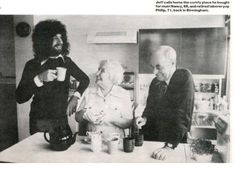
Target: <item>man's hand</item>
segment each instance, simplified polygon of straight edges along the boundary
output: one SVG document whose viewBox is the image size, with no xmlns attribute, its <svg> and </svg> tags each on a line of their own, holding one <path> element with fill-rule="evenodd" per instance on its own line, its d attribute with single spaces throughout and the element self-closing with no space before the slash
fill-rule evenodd
<svg viewBox="0 0 235 170">
<path fill-rule="evenodd" d="M 76 110 L 76 109 L 78 101 L 79 98 L 75 96 L 72 96 L 69 101 L 67 109 L 67 115 L 70 116 L 77 111 Z"/>
<path fill-rule="evenodd" d="M 52 70 L 50 69 L 48 70 L 47 70 L 39 74 L 38 77 L 41 82 L 48 82 L 52 81 L 57 78 L 57 74 L 56 76 L 57 71 L 56 70 Z"/>
<path fill-rule="evenodd" d="M 144 126 L 146 123 L 146 118 L 144 117 L 139 117 L 135 118 L 135 120 L 134 125 L 139 129 L 141 129 L 143 125 Z"/>
<path fill-rule="evenodd" d="M 169 147 L 165 146 L 166 147 L 159 148 L 154 151 L 152 155 L 153 158 L 159 160 L 165 160 L 167 158 L 168 154 L 172 153 L 172 152 L 175 150 Z"/>
</svg>

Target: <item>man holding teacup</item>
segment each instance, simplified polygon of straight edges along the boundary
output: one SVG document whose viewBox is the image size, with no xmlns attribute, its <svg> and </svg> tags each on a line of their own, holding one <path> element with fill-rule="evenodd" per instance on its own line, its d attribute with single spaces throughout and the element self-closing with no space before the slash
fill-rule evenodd
<svg viewBox="0 0 235 170">
<path fill-rule="evenodd" d="M 37 132 L 46 131 L 52 126 L 59 124 L 67 124 L 67 118 L 66 111 L 69 116 L 76 111 L 77 102 L 89 84 L 89 77 L 67 56 L 69 53 L 69 43 L 67 39 L 67 34 L 65 26 L 60 21 L 54 20 L 46 20 L 38 23 L 35 27 L 32 35 L 34 58 L 27 62 L 24 69 L 21 80 L 16 90 L 16 99 L 19 104 L 29 101 L 34 95 L 31 105 L 30 116 L 30 134 L 33 134 Z M 75 92 L 68 102 L 70 76 L 73 76 L 80 83 Z"/>
</svg>

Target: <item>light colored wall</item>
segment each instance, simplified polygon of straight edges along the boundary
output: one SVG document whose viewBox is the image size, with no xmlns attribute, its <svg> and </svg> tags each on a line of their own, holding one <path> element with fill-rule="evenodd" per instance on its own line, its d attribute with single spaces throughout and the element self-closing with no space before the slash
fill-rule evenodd
<svg viewBox="0 0 235 170">
<path fill-rule="evenodd" d="M 38 15 L 33 17 L 33 23 L 35 24 L 42 20 L 49 19 L 58 19 L 66 25 L 68 33 L 68 37 L 71 45 L 70 57 L 78 64 L 80 68 L 86 72 L 93 81 L 93 74 L 97 69 L 99 61 L 103 59 L 117 59 L 125 66 L 128 71 L 138 71 L 138 44 L 104 44 L 100 45 L 92 44 L 88 44 L 86 39 L 87 37 L 87 33 L 91 31 L 115 31 L 132 30 L 147 29 L 170 28 L 188 28 L 211 27 L 224 27 L 224 16 L 204 16 L 200 15 L 194 16 L 154 16 L 104 16 L 100 15 L 92 16 L 62 16 L 64 15 L 52 16 Z M 16 48 L 16 56 L 18 56 L 16 71 L 17 80 L 19 80 L 24 63 L 32 57 L 31 47 L 28 47 L 32 44 L 27 40 L 26 44 L 23 43 L 19 45 L 17 44 L 22 42 L 18 39 L 15 44 L 24 49 Z M 28 129 L 25 127 L 28 126 L 28 117 L 27 117 L 29 110 L 29 103 L 18 105 L 18 118 L 20 121 L 19 128 L 21 132 L 19 134 L 21 140 L 28 135 Z M 21 18 L 28 19 L 31 23 L 31 18 L 23 17 Z M 26 48 L 27 48 L 25 52 L 21 52 Z"/>
<path fill-rule="evenodd" d="M 33 57 L 32 46 L 31 35 L 24 38 L 22 38 L 18 36 L 15 34 L 15 52 L 16 72 L 16 84 L 18 85 L 19 82 L 21 78 L 24 66 L 26 62 L 27 61 Z M 18 128 L 19 140 L 21 140 L 29 136 L 29 113 L 30 105 L 31 101 L 28 102 L 23 104 L 17 104 L 17 110 Z M 32 26 L 33 26 L 33 16 L 28 16 L 14 16 L 14 26 L 15 26 L 20 22 L 26 22 Z"/>
<path fill-rule="evenodd" d="M 210 27 L 220 27 L 224 26 L 224 18 L 221 16 L 101 16 L 44 16 L 34 16 L 34 22 L 35 24 L 42 20 L 52 18 L 57 19 L 63 22 L 67 27 L 68 34 L 71 45 L 71 51 L 70 56 L 84 71 L 90 75 L 96 71 L 98 62 L 102 59 L 116 59 L 126 66 L 128 71 L 138 71 L 138 44 L 118 44 L 98 45 L 90 44 L 86 43 L 87 39 L 87 34 L 91 31 L 96 31 L 133 30 L 146 29 L 169 28 L 187 28 Z"/>
</svg>

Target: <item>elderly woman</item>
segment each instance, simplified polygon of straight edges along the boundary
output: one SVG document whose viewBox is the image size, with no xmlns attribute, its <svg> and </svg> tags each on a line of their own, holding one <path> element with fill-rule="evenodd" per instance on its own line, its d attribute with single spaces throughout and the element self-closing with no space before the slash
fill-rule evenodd
<svg viewBox="0 0 235 170">
<path fill-rule="evenodd" d="M 129 92 L 117 85 L 123 80 L 123 69 L 120 63 L 116 61 L 110 61 L 104 60 L 100 62 L 98 70 L 96 74 L 96 84 L 98 86 L 94 89 L 91 88 L 86 91 L 83 99 L 77 113 L 75 117 L 78 122 L 82 123 L 83 119 L 88 121 L 87 131 L 101 131 L 105 138 L 112 133 L 118 133 L 123 136 L 124 129 L 129 127 L 132 121 L 133 117 L 132 113 L 130 96 Z"/>
</svg>

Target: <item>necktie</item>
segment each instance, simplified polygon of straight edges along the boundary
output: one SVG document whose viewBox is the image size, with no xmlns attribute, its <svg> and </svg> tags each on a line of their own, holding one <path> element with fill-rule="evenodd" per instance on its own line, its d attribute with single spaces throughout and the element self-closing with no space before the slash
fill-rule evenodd
<svg viewBox="0 0 235 170">
<path fill-rule="evenodd" d="M 164 96 L 167 90 L 167 84 L 164 80 L 161 84 L 160 89 L 161 93 L 162 91 L 162 96 Z"/>
</svg>

